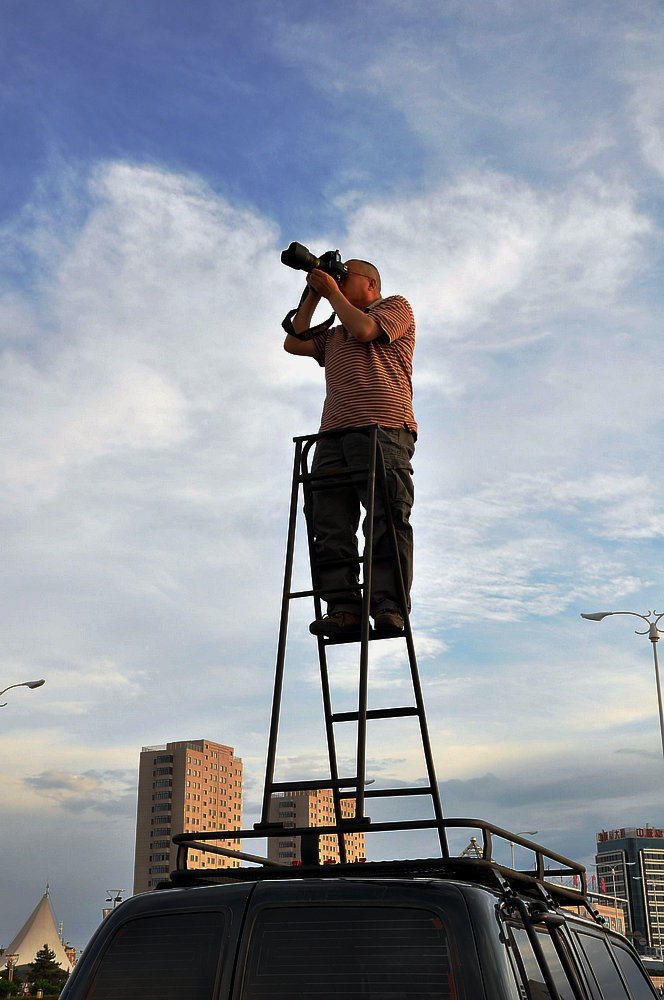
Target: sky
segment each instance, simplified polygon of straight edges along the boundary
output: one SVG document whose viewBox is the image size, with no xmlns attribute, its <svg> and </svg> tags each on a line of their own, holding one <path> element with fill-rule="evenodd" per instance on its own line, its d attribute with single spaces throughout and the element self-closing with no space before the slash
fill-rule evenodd
<svg viewBox="0 0 664 1000">
<path fill-rule="evenodd" d="M 413 628 L 444 813 L 488 819 L 587 864 L 593 860 L 597 830 L 663 823 L 662 753 L 652 651 L 637 617 L 582 621 L 581 612 L 664 612 L 660 565 L 664 533 L 662 279 L 664 144 L 664 12 L 657 0 L 336 0 L 188 0 L 4 0 L 0 6 L 0 515 L 2 522 L 0 687 L 43 676 L 44 687 L 9 691 L 0 710 L 0 944 L 8 944 L 46 889 L 68 942 L 83 948 L 100 917 L 108 889 L 132 890 L 138 756 L 142 746 L 203 737 L 233 746 L 245 764 L 245 827 L 258 820 L 279 620 L 294 436 L 316 432 L 325 389 L 315 362 L 283 353 L 281 319 L 299 300 L 303 276 L 281 265 L 279 254 L 291 241 L 377 262 L 386 294 L 401 293 L 412 303 L 417 323 L 414 406 L 420 429 L 415 461 Z M 324 768 L 315 647 L 306 629 L 313 609 L 299 601 L 291 619 L 277 776 L 306 777 Z M 368 775 L 379 783 L 418 782 L 424 774 L 417 734 L 404 723 L 369 730 Z M 370 704 L 409 696 L 402 642 L 372 643 Z M 335 704 L 353 704 L 357 651 L 344 647 L 332 669 Z"/>
</svg>

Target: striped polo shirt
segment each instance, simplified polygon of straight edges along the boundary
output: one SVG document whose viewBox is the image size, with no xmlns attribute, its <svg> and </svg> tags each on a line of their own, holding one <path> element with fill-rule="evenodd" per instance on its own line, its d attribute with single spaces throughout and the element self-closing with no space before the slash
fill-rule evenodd
<svg viewBox="0 0 664 1000">
<path fill-rule="evenodd" d="M 314 338 L 315 357 L 326 370 L 326 397 L 323 409 L 320 430 L 325 431 L 351 426 L 374 424 L 389 428 L 407 428 L 416 435 L 417 429 L 412 407 L 412 363 L 415 340 L 415 324 L 412 308 L 404 297 L 396 295 L 375 301 L 367 310 L 382 329 L 382 335 L 369 342 L 360 342 L 350 335 L 342 325 L 335 326 Z"/>
</svg>

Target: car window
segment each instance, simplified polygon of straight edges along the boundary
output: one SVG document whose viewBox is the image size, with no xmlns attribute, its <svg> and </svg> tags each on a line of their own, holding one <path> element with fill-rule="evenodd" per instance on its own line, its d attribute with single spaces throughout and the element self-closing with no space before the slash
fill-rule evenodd
<svg viewBox="0 0 664 1000">
<path fill-rule="evenodd" d="M 550 1000 L 551 996 L 542 971 L 525 928 L 512 925 L 511 932 L 522 966 L 523 975 L 530 1000 Z M 544 953 L 544 957 L 561 1000 L 576 1000 L 574 991 L 549 932 L 546 928 L 537 928 L 538 941 Z"/>
<path fill-rule="evenodd" d="M 633 1000 L 651 1000 L 655 994 L 654 989 L 646 973 L 638 963 L 630 951 L 614 941 L 612 942 L 614 954 L 629 988 Z"/>
<path fill-rule="evenodd" d="M 125 923 L 114 935 L 100 962 L 87 995 L 87 1000 L 148 1000 L 209 1000 L 213 997 L 220 957 L 225 922 L 224 915 L 218 912 L 191 912 L 139 918 Z"/>
<path fill-rule="evenodd" d="M 578 938 L 586 955 L 602 994 L 603 1000 L 624 1000 L 629 996 L 621 979 L 616 965 L 613 960 L 606 940 L 595 935 L 582 932 L 578 932 Z M 648 994 L 649 1000 L 652 994 Z"/>
<path fill-rule="evenodd" d="M 243 1000 L 329 1000 L 342 997 L 346 1000 L 359 1000 L 370 997 L 385 1000 L 452 1000 L 463 995 L 454 981 L 447 936 L 441 918 L 433 912 L 417 908 L 383 906 L 268 907 L 258 913 L 252 929 L 243 984 Z"/>
<path fill-rule="evenodd" d="M 602 1000 L 602 996 L 595 976 L 589 962 L 586 954 L 582 947 L 578 947 L 577 950 L 579 961 L 585 975 L 585 980 L 587 988 L 590 992 L 592 1000 Z M 578 941 L 578 935 L 574 935 L 576 940 Z"/>
</svg>

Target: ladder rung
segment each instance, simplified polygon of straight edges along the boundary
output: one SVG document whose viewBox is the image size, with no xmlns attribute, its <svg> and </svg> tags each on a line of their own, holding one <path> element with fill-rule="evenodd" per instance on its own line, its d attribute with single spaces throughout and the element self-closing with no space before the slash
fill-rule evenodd
<svg viewBox="0 0 664 1000">
<path fill-rule="evenodd" d="M 366 714 L 367 719 L 396 718 L 401 717 L 416 716 L 419 710 L 415 707 L 368 710 Z M 329 718 L 333 722 L 359 721 L 359 712 L 349 712 L 335 713 Z"/>
<path fill-rule="evenodd" d="M 332 482 L 337 479 L 343 478 L 348 479 L 362 477 L 362 481 L 366 482 L 369 471 L 369 465 L 365 466 L 350 466 L 336 470 L 329 470 L 324 472 L 318 471 L 314 472 L 300 473 L 297 480 L 301 483 L 311 483 L 317 481 L 321 483 Z M 380 478 L 380 473 L 377 468 L 376 473 L 377 478 Z"/>
<path fill-rule="evenodd" d="M 325 646 L 344 644 L 344 643 L 359 642 L 361 639 L 361 632 L 359 630 L 355 633 L 351 634 L 350 636 L 344 635 L 332 637 L 325 637 L 322 641 Z M 368 637 L 370 641 L 377 641 L 396 638 L 405 638 L 405 632 L 380 632 L 370 629 Z"/>
<path fill-rule="evenodd" d="M 287 596 L 289 599 L 293 599 L 306 597 L 310 597 L 315 595 L 316 591 L 312 590 L 303 590 L 305 591 L 289 592 Z"/>
<path fill-rule="evenodd" d="M 342 778 L 334 780 L 330 778 L 321 778 L 313 780 L 284 782 L 273 782 L 270 786 L 270 793 L 303 790 L 311 790 L 329 788 L 339 788 L 350 787 L 357 788 L 357 778 Z"/>
<path fill-rule="evenodd" d="M 364 794 L 366 798 L 397 797 L 402 796 L 432 795 L 432 790 L 430 786 L 418 786 L 411 787 L 384 789 L 366 789 Z M 347 793 L 342 792 L 340 798 L 353 798 L 355 794 L 351 792 Z"/>
<path fill-rule="evenodd" d="M 344 597 L 348 595 L 353 594 L 357 591 L 362 591 L 364 584 L 361 582 L 343 590 L 335 590 L 333 591 L 328 588 L 316 588 L 307 590 L 290 592 L 286 595 L 289 600 L 302 597 L 321 596 L 326 593 L 330 598 L 335 597 Z"/>
</svg>

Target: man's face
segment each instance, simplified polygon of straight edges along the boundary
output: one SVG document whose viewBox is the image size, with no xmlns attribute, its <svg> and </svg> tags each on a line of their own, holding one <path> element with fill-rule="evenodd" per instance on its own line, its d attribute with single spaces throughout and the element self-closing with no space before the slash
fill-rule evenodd
<svg viewBox="0 0 664 1000">
<path fill-rule="evenodd" d="M 358 308 L 364 309 L 376 299 L 375 282 L 366 272 L 366 267 L 362 262 L 354 260 L 346 261 L 347 273 L 340 283 L 341 290 L 350 303 Z"/>
</svg>

